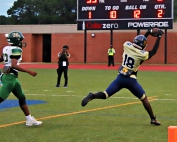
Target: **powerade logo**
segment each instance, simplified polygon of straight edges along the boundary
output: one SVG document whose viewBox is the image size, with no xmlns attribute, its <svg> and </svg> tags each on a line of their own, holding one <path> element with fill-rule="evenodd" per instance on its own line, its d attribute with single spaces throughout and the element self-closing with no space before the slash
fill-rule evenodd
<svg viewBox="0 0 177 142">
<path fill-rule="evenodd" d="M 169 23 L 167 22 L 128 22 L 128 27 L 133 27 L 134 28 L 141 27 L 139 28 L 144 27 L 155 27 L 164 28 L 168 28 L 169 27 Z"/>
<path fill-rule="evenodd" d="M 93 22 L 95 23 L 91 22 L 87 22 L 86 25 L 86 29 L 90 30 L 93 29 L 119 29 L 119 27 L 118 23 L 101 23 Z"/>
</svg>

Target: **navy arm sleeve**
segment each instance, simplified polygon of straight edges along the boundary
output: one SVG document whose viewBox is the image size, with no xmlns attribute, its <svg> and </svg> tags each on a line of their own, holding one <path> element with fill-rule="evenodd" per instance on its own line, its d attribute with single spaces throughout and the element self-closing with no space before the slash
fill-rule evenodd
<svg viewBox="0 0 177 142">
<path fill-rule="evenodd" d="M 147 38 L 150 34 L 151 32 L 151 27 L 150 29 L 148 29 L 146 33 L 143 35 Z"/>
<path fill-rule="evenodd" d="M 147 31 L 144 36 L 147 38 L 150 33 L 151 32 Z"/>
<path fill-rule="evenodd" d="M 157 37 L 157 39 L 153 48 L 150 52 L 149 50 L 149 55 L 148 59 L 149 59 L 156 54 L 157 51 L 159 46 L 161 37 Z"/>
</svg>

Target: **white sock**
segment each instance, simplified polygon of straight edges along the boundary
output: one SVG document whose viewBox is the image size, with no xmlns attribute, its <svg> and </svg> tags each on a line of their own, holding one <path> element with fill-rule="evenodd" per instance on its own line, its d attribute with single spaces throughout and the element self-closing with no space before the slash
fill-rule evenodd
<svg viewBox="0 0 177 142">
<path fill-rule="evenodd" d="M 27 116 L 26 117 L 27 120 L 31 119 L 31 115 L 29 115 Z"/>
</svg>

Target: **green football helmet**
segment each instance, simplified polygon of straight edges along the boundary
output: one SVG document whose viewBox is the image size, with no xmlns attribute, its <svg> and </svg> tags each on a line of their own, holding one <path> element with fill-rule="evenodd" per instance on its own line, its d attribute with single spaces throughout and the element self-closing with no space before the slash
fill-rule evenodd
<svg viewBox="0 0 177 142">
<path fill-rule="evenodd" d="M 10 45 L 14 46 L 18 46 L 18 47 L 22 48 L 23 43 L 22 42 L 23 39 L 25 38 L 21 32 L 17 31 L 14 31 L 10 32 L 11 33 L 4 35 L 7 37 L 7 41 Z"/>
</svg>

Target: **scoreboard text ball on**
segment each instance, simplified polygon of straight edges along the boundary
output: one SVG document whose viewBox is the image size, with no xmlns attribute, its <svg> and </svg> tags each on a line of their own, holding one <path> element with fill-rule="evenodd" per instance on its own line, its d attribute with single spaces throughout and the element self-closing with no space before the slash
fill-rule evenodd
<svg viewBox="0 0 177 142">
<path fill-rule="evenodd" d="M 174 6 L 173 5 L 174 1 L 172 0 L 77 0 L 77 12 L 78 30 L 83 30 L 83 26 L 85 26 L 84 28 L 88 30 L 107 30 L 136 29 L 146 29 L 152 27 L 156 27 L 166 29 L 172 29 L 173 27 L 173 10 Z"/>
</svg>

